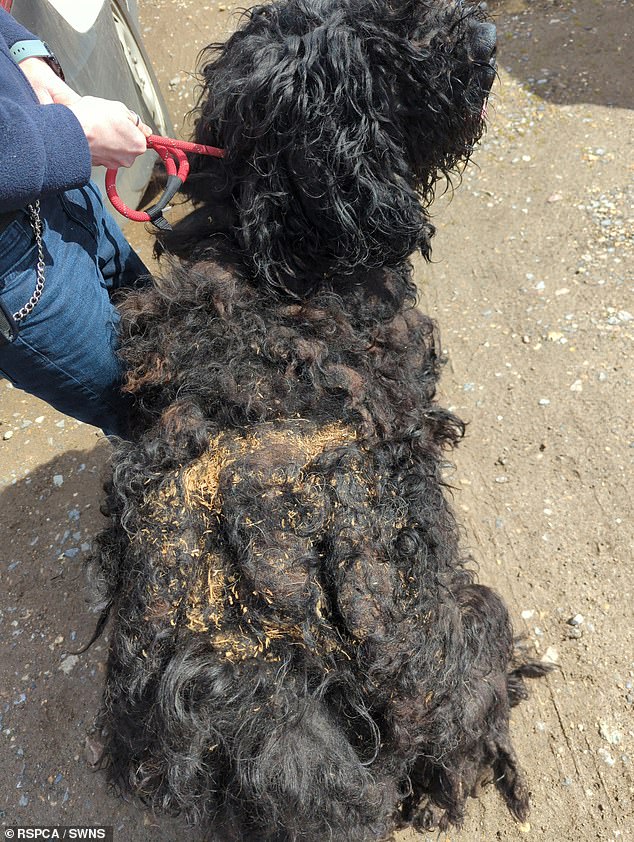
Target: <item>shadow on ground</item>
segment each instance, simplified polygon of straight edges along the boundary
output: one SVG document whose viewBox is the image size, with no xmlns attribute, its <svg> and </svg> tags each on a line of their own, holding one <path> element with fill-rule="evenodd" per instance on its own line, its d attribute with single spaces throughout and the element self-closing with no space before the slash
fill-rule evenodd
<svg viewBox="0 0 634 842">
<path fill-rule="evenodd" d="M 634 108 L 634 9 L 630 0 L 549 0 L 491 0 L 488 11 L 498 19 L 499 36 L 498 59 L 500 64 L 528 89 L 537 95 L 555 104 L 589 103 L 611 107 Z M 597 64 L 604 67 L 603 72 L 596 73 Z"/>
<path fill-rule="evenodd" d="M 136 842 L 167 842 L 182 834 L 175 823 L 164 819 L 158 829 L 155 821 L 107 791 L 104 775 L 91 767 L 94 751 L 87 739 L 100 700 L 107 652 L 107 636 L 102 637 L 85 654 L 72 654 L 90 639 L 98 617 L 90 610 L 84 568 L 93 539 L 105 522 L 99 512 L 102 480 L 110 448 L 105 442 L 89 450 L 69 450 L 38 467 L 0 492 L 0 508 L 5 514 L 6 529 L 0 551 L 0 650 L 0 740 L 4 749 L 0 777 L 0 817 L 9 825 L 115 825 L 115 839 L 132 839 Z"/>
</svg>

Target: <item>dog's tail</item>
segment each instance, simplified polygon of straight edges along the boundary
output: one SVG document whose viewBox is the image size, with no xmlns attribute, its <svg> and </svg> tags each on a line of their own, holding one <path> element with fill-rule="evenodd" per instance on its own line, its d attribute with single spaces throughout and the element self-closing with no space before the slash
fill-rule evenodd
<svg viewBox="0 0 634 842">
<path fill-rule="evenodd" d="M 98 619 L 94 630 L 88 642 L 78 649 L 69 653 L 71 654 L 78 655 L 83 654 L 89 650 L 90 648 L 101 636 L 109 619 L 112 603 L 108 603 L 108 605 L 102 610 Z"/>
<path fill-rule="evenodd" d="M 512 668 L 508 675 L 507 679 L 508 697 L 510 706 L 514 707 L 528 698 L 529 694 L 526 686 L 525 679 L 534 679 L 541 678 L 549 674 L 554 669 L 553 665 L 533 660 L 516 660 Z"/>
</svg>

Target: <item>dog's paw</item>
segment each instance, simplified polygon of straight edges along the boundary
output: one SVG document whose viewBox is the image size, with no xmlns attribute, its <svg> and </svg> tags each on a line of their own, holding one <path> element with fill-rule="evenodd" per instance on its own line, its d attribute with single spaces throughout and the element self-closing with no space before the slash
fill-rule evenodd
<svg viewBox="0 0 634 842">
<path fill-rule="evenodd" d="M 420 831 L 445 830 L 449 824 L 449 819 L 446 810 L 429 802 L 419 809 L 413 820 L 412 825 L 416 830 Z"/>
</svg>

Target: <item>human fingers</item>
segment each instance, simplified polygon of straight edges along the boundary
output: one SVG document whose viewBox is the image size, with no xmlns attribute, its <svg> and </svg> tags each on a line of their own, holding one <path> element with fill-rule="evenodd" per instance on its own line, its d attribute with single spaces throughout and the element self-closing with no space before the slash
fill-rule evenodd
<svg viewBox="0 0 634 842">
<path fill-rule="evenodd" d="M 134 122 L 135 126 L 143 133 L 146 138 L 153 134 L 153 130 L 146 124 L 142 121 L 140 115 L 136 112 L 130 109 L 128 109 L 130 119 Z"/>
<path fill-rule="evenodd" d="M 80 101 L 70 106 L 81 124 L 88 141 L 94 166 L 102 165 L 108 168 L 129 167 L 139 155 L 147 149 L 146 135 L 130 118 L 130 112 L 123 103 L 91 97 L 82 97 Z"/>
</svg>

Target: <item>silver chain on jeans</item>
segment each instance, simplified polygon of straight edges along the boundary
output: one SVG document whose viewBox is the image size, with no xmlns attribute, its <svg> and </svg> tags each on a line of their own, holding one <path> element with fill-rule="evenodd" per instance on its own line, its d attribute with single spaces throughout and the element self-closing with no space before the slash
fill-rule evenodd
<svg viewBox="0 0 634 842">
<path fill-rule="evenodd" d="M 35 236 L 38 254 L 38 258 L 36 266 L 36 285 L 33 293 L 29 301 L 13 314 L 13 319 L 17 322 L 25 318 L 34 308 L 40 300 L 44 288 L 45 280 L 45 267 L 42 236 L 42 223 L 40 213 L 40 202 L 37 200 L 27 208 L 29 213 L 31 226 Z"/>
</svg>

